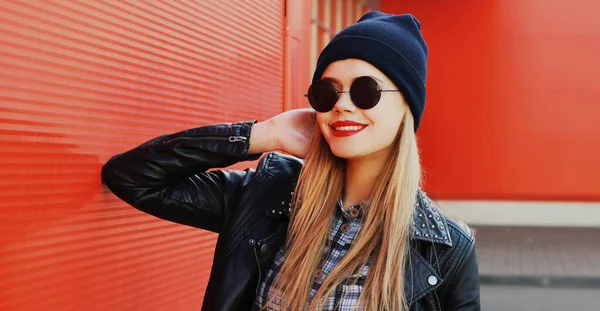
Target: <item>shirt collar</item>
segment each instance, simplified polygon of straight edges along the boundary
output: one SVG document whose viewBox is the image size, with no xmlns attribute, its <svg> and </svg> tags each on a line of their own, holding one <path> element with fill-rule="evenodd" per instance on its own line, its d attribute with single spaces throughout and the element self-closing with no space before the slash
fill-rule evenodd
<svg viewBox="0 0 600 311">
<path fill-rule="evenodd" d="M 366 202 L 362 202 L 358 204 L 352 206 L 347 210 L 344 209 L 341 197 L 337 200 L 337 205 L 344 218 L 350 221 L 355 220 L 360 220 L 362 217 L 364 211 L 365 203 Z"/>
</svg>

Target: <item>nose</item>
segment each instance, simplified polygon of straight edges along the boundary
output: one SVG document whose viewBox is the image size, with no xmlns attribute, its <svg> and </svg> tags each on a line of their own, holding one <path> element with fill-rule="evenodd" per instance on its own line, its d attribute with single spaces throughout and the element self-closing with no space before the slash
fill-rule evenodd
<svg viewBox="0 0 600 311">
<path fill-rule="evenodd" d="M 334 113 L 338 113 L 346 112 L 351 113 L 356 111 L 356 107 L 351 100 L 351 99 L 349 91 L 344 91 L 339 93 L 340 96 L 339 96 L 338 100 L 334 106 L 332 110 Z"/>
</svg>

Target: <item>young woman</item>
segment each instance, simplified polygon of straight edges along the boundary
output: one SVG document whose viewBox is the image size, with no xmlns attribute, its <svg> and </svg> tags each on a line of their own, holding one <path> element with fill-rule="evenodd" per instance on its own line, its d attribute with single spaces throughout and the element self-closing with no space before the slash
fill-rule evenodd
<svg viewBox="0 0 600 311">
<path fill-rule="evenodd" d="M 159 137 L 109 160 L 103 169 L 103 180 L 113 193 L 136 208 L 163 219 L 219 233 L 211 274 L 202 310 L 479 310 L 479 283 L 473 236 L 467 226 L 444 215 L 420 188 L 420 165 L 415 135 L 425 106 L 427 47 L 421 35 L 419 22 L 412 15 L 391 15 L 372 11 L 338 34 L 321 53 L 307 97 L 312 108 L 288 111 L 263 122 L 253 121 L 205 126 Z M 221 169 L 240 161 L 258 158 L 266 152 L 255 170 L 234 171 Z M 273 151 L 282 150 L 286 155 Z"/>
</svg>

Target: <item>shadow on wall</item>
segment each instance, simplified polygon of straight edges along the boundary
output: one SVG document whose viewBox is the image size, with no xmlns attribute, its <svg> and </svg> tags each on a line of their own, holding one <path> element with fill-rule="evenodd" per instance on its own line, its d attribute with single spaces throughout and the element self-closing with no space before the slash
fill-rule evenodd
<svg viewBox="0 0 600 311">
<path fill-rule="evenodd" d="M 1 167 L 0 180 L 0 231 L 1 241 L 8 242 L 26 238 L 28 234 L 50 228 L 59 220 L 84 206 L 101 189 L 100 172 L 102 164 L 96 155 L 81 153 L 79 146 L 64 142 L 71 140 L 68 135 L 51 132 L 55 125 L 44 122 L 0 118 L 0 150 L 0 163 Z M 12 110 L 8 108 L 2 108 L 3 111 Z"/>
</svg>

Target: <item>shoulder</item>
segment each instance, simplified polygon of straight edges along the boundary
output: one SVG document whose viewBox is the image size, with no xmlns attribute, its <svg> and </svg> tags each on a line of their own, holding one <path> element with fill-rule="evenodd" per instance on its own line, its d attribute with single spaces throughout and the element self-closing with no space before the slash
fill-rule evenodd
<svg viewBox="0 0 600 311">
<path fill-rule="evenodd" d="M 464 244 L 470 248 L 474 247 L 475 240 L 474 233 L 468 225 L 464 222 L 458 219 L 456 219 L 446 213 L 443 208 L 437 207 L 441 216 L 445 219 L 448 225 L 449 234 L 453 241 L 453 244 Z"/>
<path fill-rule="evenodd" d="M 465 252 L 472 252 L 475 246 L 475 238 L 474 233 L 468 225 L 464 222 L 460 220 L 455 219 L 450 216 L 448 216 L 445 212 L 441 211 L 446 219 L 448 226 L 450 235 L 453 241 L 453 247 L 458 248 Z"/>
<path fill-rule="evenodd" d="M 261 158 L 258 164 L 257 168 L 257 172 L 260 172 L 268 174 L 272 177 L 278 177 L 282 178 L 289 177 L 296 177 L 300 174 L 304 161 L 296 157 L 276 152 L 269 152 Z"/>
<path fill-rule="evenodd" d="M 254 182 L 248 185 L 246 191 L 253 199 L 253 203 L 257 200 L 262 200 L 259 206 L 267 211 L 267 217 L 289 217 L 292 198 L 299 175 L 303 165 L 303 161 L 296 157 L 276 152 L 270 152 L 263 155 L 257 164 Z"/>
</svg>

